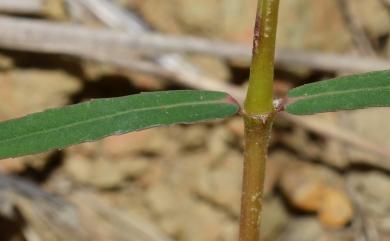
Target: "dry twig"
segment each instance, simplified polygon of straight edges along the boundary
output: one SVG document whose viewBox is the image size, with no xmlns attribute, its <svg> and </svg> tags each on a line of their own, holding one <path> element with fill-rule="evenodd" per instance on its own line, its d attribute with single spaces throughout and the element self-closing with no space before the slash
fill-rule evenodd
<svg viewBox="0 0 390 241">
<path fill-rule="evenodd" d="M 37 236 L 48 241 L 64 241 L 69 240 L 84 241 L 89 240 L 86 234 L 80 225 L 78 216 L 73 206 L 59 197 L 55 196 L 43 191 L 38 187 L 17 177 L 9 176 L 0 173 L 0 213 L 11 218 L 15 216 L 15 209 L 30 226 L 25 230 L 30 237 Z"/>
<path fill-rule="evenodd" d="M 315 119 L 311 117 L 302 117 L 290 115 L 286 113 L 281 114 L 287 119 L 303 127 L 321 135 L 329 138 L 337 140 L 345 144 L 355 147 L 359 149 L 368 151 L 382 158 L 376 158 L 372 160 L 365 160 L 364 162 L 365 164 L 386 170 L 390 170 L 390 150 L 380 144 L 374 143 L 368 140 L 363 137 L 358 135 L 351 131 L 347 130 L 332 123 Z"/>
<path fill-rule="evenodd" d="M 161 34 L 141 33 L 134 34 L 128 32 L 124 33 L 108 30 L 93 29 L 74 25 L 54 23 L 36 20 L 23 20 L 6 17 L 0 17 L 0 27 L 2 30 L 2 38 L 0 38 L 0 47 L 12 49 L 38 52 L 68 54 L 84 57 L 97 58 L 102 62 L 106 58 L 112 59 L 118 57 L 124 59 L 134 56 L 140 55 L 156 57 L 168 52 L 189 53 L 198 53 L 216 56 L 233 60 L 242 59 L 249 62 L 251 54 L 248 46 L 245 46 L 223 42 L 209 41 L 204 39 L 188 37 L 175 37 Z M 291 65 L 331 71 L 337 71 L 358 72 L 382 69 L 388 68 L 390 65 L 388 61 L 377 58 L 364 58 L 344 55 L 294 52 L 284 50 L 277 53 L 277 63 L 282 66 Z"/>
<path fill-rule="evenodd" d="M 21 14 L 36 14 L 36 15 L 40 14 L 45 11 L 44 10 L 45 4 L 45 0 L 0 0 L 0 12 L 12 13 Z"/>
<path fill-rule="evenodd" d="M 354 205 L 357 212 L 357 216 L 358 216 L 352 224 L 357 230 L 356 236 L 357 236 L 356 240 L 369 241 L 378 241 L 380 240 L 377 228 L 370 218 L 368 217 L 367 212 L 364 208 L 364 202 L 358 192 L 359 187 L 350 175 L 346 179 L 346 187 L 349 195 Z"/>
<path fill-rule="evenodd" d="M 129 212 L 122 212 L 100 200 L 101 198 L 85 190 L 81 192 L 77 192 L 72 196 L 72 200 L 76 203 L 80 210 L 80 214 L 87 225 L 86 226 L 91 234 L 95 237 L 90 240 L 103 241 L 109 240 L 122 241 L 172 241 L 172 239 L 167 236 L 150 223 L 144 220 Z M 96 222 L 99 226 L 99 230 L 96 230 Z"/>
<path fill-rule="evenodd" d="M 148 32 L 149 28 L 137 17 L 130 12 L 117 6 L 113 1 L 105 0 L 69 0 L 67 1 L 77 2 L 91 13 L 100 21 L 109 28 L 114 29 L 119 29 L 134 33 L 143 32 Z"/>
<path fill-rule="evenodd" d="M 42 240 L 47 241 L 85 241 L 90 240 L 103 241 L 107 240 L 128 241 L 172 241 L 166 236 L 151 224 L 145 221 L 141 221 L 133 215 L 121 212 L 114 208 L 109 206 L 85 190 L 72 196 L 72 204 L 58 196 L 46 192 L 33 184 L 19 178 L 12 176 L 8 176 L 0 173 L 0 214 L 13 219 L 16 209 L 28 226 L 21 227 L 24 235 L 27 240 L 32 241 Z M 99 225 L 99 229 L 95 228 Z"/>
</svg>

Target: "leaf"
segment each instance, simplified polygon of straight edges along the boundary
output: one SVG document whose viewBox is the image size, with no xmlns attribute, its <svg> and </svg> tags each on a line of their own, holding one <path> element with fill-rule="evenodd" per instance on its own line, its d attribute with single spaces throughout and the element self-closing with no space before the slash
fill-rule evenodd
<svg viewBox="0 0 390 241">
<path fill-rule="evenodd" d="M 301 86 L 293 89 L 288 93 L 291 103 L 286 106 L 286 111 L 292 114 L 301 115 L 305 115 L 323 112 L 328 112 L 342 110 L 349 110 L 366 108 L 371 107 L 379 107 L 390 106 L 390 70 L 386 70 L 384 71 L 380 71 L 342 77 L 324 81 L 317 82 Z"/>
<path fill-rule="evenodd" d="M 227 117 L 233 115 L 238 112 L 239 107 L 233 99 L 227 93 L 216 92 L 183 90 L 183 91 L 149 92 L 123 97 L 104 99 L 100 99 L 56 109 L 51 109 L 43 112 L 32 114 L 22 118 L 6 121 L 0 124 L 0 158 L 14 157 L 42 152 L 55 148 L 57 149 L 84 142 L 97 140 L 110 135 L 117 135 L 147 128 L 178 123 L 190 123 Z"/>
</svg>

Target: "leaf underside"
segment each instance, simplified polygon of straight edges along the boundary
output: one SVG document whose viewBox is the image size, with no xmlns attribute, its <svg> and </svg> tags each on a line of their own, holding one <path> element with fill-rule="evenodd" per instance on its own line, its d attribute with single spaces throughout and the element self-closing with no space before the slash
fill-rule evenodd
<svg viewBox="0 0 390 241">
<path fill-rule="evenodd" d="M 390 70 L 386 70 L 356 75 L 346 76 L 329 80 L 312 83 L 295 88 L 289 91 L 288 95 L 290 104 L 287 105 L 286 110 L 289 113 L 299 115 L 304 115 L 342 110 L 349 110 L 373 107 L 381 107 L 390 106 Z"/>
<path fill-rule="evenodd" d="M 0 158 L 6 158 L 38 153 L 54 149 L 59 149 L 78 143 L 97 140 L 110 135 L 117 135 L 153 127 L 182 123 L 190 123 L 227 117 L 236 114 L 239 108 L 233 99 L 227 94 L 219 92 L 203 91 L 182 90 L 178 91 L 150 92 L 123 97 L 100 99 L 56 109 L 52 109 L 26 116 L 22 118 L 7 121 L 0 123 Z"/>
</svg>

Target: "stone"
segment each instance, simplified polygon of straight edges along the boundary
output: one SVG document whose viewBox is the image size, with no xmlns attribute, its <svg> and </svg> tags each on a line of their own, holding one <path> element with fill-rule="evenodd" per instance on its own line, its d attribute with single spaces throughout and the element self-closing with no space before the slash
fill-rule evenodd
<svg viewBox="0 0 390 241">
<path fill-rule="evenodd" d="M 232 133 L 228 131 L 225 127 L 226 126 L 220 126 L 210 130 L 207 134 L 207 136 L 205 139 L 207 150 L 210 154 L 213 157 L 217 158 L 225 155 L 229 150 L 229 143 L 232 143 L 234 140 Z"/>
<path fill-rule="evenodd" d="M 118 167 L 121 171 L 119 172 L 123 174 L 123 179 L 130 178 L 137 178 L 143 175 L 150 167 L 150 166 L 154 164 L 153 161 L 148 158 L 144 157 L 137 157 L 139 158 L 129 159 L 122 159 L 117 161 L 118 163 Z"/>
<path fill-rule="evenodd" d="M 196 34 L 211 37 L 217 37 L 240 42 L 251 42 L 253 31 L 253 26 L 255 15 L 256 0 L 244 0 L 239 2 L 230 0 L 218 1 L 220 0 L 201 0 L 197 1 L 187 0 L 145 0 L 138 3 L 138 8 L 143 16 L 156 28 L 165 32 L 176 33 Z M 154 9 L 161 10 L 156 13 Z M 240 16 L 246 16 L 244 19 Z"/>
<path fill-rule="evenodd" d="M 343 227 L 351 221 L 353 217 L 354 213 L 353 207 L 351 202 L 349 198 L 345 193 L 335 189 L 328 188 L 324 194 L 322 202 L 323 202 L 318 211 L 319 212 L 318 217 L 322 224 L 329 228 L 335 229 L 339 229 Z"/>
<path fill-rule="evenodd" d="M 188 128 L 182 129 L 181 130 L 181 134 L 179 138 L 181 138 L 182 150 L 188 151 L 192 151 L 205 148 L 207 139 L 210 135 L 209 134 L 210 129 L 207 126 L 203 125 L 194 125 Z"/>
<path fill-rule="evenodd" d="M 365 211 L 372 216 L 387 217 L 390 213 L 390 195 L 384 195 L 390 192 L 390 178 L 385 174 L 380 172 L 374 171 L 368 172 L 359 172 L 353 173 L 348 176 L 348 179 L 355 190 L 356 194 L 361 201 L 360 205 L 362 205 Z"/>
<path fill-rule="evenodd" d="M 180 191 L 171 188 L 163 182 L 162 183 L 155 185 L 147 190 L 145 197 L 146 202 L 150 208 L 155 214 L 159 216 L 163 216 L 167 214 L 175 213 L 181 206 L 185 204 L 186 200 L 186 196 L 180 195 Z M 177 205 L 172 205 L 175 203 Z"/>
<path fill-rule="evenodd" d="M 266 241 L 271 240 L 276 240 L 285 229 L 289 221 L 289 216 L 285 207 L 283 203 L 278 197 L 272 197 L 268 199 L 264 199 L 263 207 L 262 212 L 262 222 L 261 226 L 262 230 L 262 240 Z"/>
<path fill-rule="evenodd" d="M 352 9 L 358 17 L 364 28 L 369 34 L 371 38 L 375 39 L 384 36 L 388 34 L 390 29 L 390 15 L 387 8 L 382 5 L 384 5 L 382 0 L 373 0 L 369 1 L 363 0 L 356 0 L 354 1 L 350 1 L 351 7 Z"/>
<path fill-rule="evenodd" d="M 0 53 L 0 69 L 1 71 L 11 69 L 14 65 L 14 60 L 10 57 L 6 55 L 4 55 Z"/>
<path fill-rule="evenodd" d="M 233 117 L 235 118 L 231 118 L 228 122 L 227 127 L 233 134 L 241 139 L 245 138 L 244 137 L 244 124 L 242 118 L 238 117 Z"/>
<path fill-rule="evenodd" d="M 301 0 L 285 0 L 280 3 L 279 23 L 280 22 L 278 29 L 277 44 L 279 48 L 298 49 L 304 49 L 328 51 L 341 52 L 350 49 L 353 43 L 349 29 L 346 25 L 336 0 L 321 1 Z"/>
<path fill-rule="evenodd" d="M 281 236 L 280 241 L 320 241 L 320 239 L 325 233 L 325 231 L 321 224 L 314 218 L 297 218 L 291 220 L 286 229 Z"/>
<path fill-rule="evenodd" d="M 136 178 L 143 174 L 147 171 L 151 164 L 150 160 L 144 158 L 132 159 L 108 160 L 105 158 L 100 158 L 95 160 L 91 160 L 81 155 L 76 154 L 66 160 L 65 169 L 66 171 L 76 182 L 85 184 L 104 189 L 112 188 L 122 186 L 123 182 L 128 178 Z"/>
<path fill-rule="evenodd" d="M 33 168 L 37 170 L 41 170 L 45 168 L 47 158 L 53 153 L 50 152 L 47 152 L 43 153 L 15 158 L 9 158 L 0 160 L 0 171 L 6 173 L 12 174 L 15 173 L 19 173 L 24 171 L 28 168 Z"/>
<path fill-rule="evenodd" d="M 85 183 L 88 184 L 92 185 L 96 187 L 105 189 L 112 188 L 116 187 L 120 185 L 122 180 L 123 180 L 123 175 L 117 165 L 112 165 L 111 162 L 103 159 L 96 159 L 93 164 L 92 162 L 91 164 L 88 175 L 85 176 Z"/>
<path fill-rule="evenodd" d="M 365 144 L 369 146 L 371 145 L 388 153 L 390 149 L 390 141 L 388 137 L 390 136 L 390 128 L 388 128 L 388 120 L 390 117 L 390 110 L 387 108 L 371 108 L 362 110 L 349 111 L 348 114 L 338 113 L 339 121 L 340 119 L 340 125 L 347 130 L 352 132 L 363 139 L 363 140 L 369 144 Z M 345 150 L 350 163 L 353 164 L 366 164 L 370 166 L 373 166 L 390 170 L 390 166 L 383 157 L 372 152 L 370 152 L 363 148 L 359 148 L 352 146 Z"/>
<path fill-rule="evenodd" d="M 264 197 L 267 197 L 272 195 L 274 190 L 277 186 L 283 172 L 284 168 L 284 167 L 289 161 L 294 160 L 295 160 L 291 153 L 289 153 L 284 151 L 276 150 L 278 151 L 271 152 L 269 155 L 268 160 L 266 164 L 266 173 L 264 185 Z"/>
<path fill-rule="evenodd" d="M 361 136 L 368 138 L 374 142 L 382 145 L 386 147 L 390 148 L 390 139 L 388 138 L 390 135 L 390 128 L 387 128 L 388 124 L 387 119 L 390 118 L 390 110 L 387 108 L 372 108 L 368 109 L 351 111 L 347 115 L 343 115 L 338 118 L 344 118 L 342 123 L 344 127 L 352 131 Z"/>
<path fill-rule="evenodd" d="M 0 105 L 0 113 L 1 113 L 8 118 L 13 118 L 50 108 L 62 106 L 68 103 L 68 96 L 73 93 L 79 90 L 81 86 L 79 79 L 61 70 L 50 70 L 28 69 L 16 69 L 0 75 L 0 103 L 9 103 L 6 105 Z"/>
<path fill-rule="evenodd" d="M 75 181 L 77 182 L 84 183 L 88 181 L 92 164 L 90 162 L 85 156 L 79 155 L 75 155 L 69 156 L 68 154 L 64 167 L 65 172 Z"/>
<path fill-rule="evenodd" d="M 149 130 L 145 130 L 134 132 L 128 133 L 123 135 L 113 136 L 106 138 L 102 141 L 102 151 L 107 155 L 114 157 L 122 157 L 127 155 L 133 153 L 141 152 L 145 148 L 146 143 L 150 143 L 151 140 L 155 137 L 157 133 L 153 128 Z"/>
<path fill-rule="evenodd" d="M 312 132 L 298 125 L 291 126 L 291 123 L 282 118 L 277 118 L 275 125 L 276 130 L 280 129 L 280 135 L 278 135 L 280 141 L 297 152 L 305 158 L 313 160 L 320 160 L 338 169 L 346 169 L 351 162 L 348 158 L 347 147 L 335 138 L 328 138 L 326 136 Z M 320 128 L 330 129 L 334 126 L 341 126 L 339 116 L 335 113 L 323 113 L 317 115 L 301 117 L 303 121 L 307 120 L 313 123 L 323 123 Z"/>
<path fill-rule="evenodd" d="M 181 214 L 182 219 L 180 220 L 182 224 L 177 236 L 179 240 L 189 241 L 210 240 L 220 240 L 233 241 L 237 239 L 237 228 L 232 226 L 232 221 L 230 220 L 224 215 L 220 213 L 211 206 L 204 203 L 200 203 L 195 206 L 189 207 L 188 211 L 183 211 L 182 216 Z M 226 235 L 226 231 L 225 227 L 230 228 L 235 228 L 232 230 L 227 232 L 230 236 Z M 187 221 L 189 217 L 194 221 L 190 222 Z"/>
<path fill-rule="evenodd" d="M 209 169 L 205 170 L 199 174 L 199 178 L 197 178 L 195 185 L 195 190 L 198 195 L 212 203 L 214 203 L 230 211 L 234 216 L 238 217 L 240 209 L 241 190 L 242 176 L 242 161 L 238 160 L 239 156 L 233 159 L 231 155 L 225 159 L 224 163 L 217 168 L 213 169 Z"/>
<path fill-rule="evenodd" d="M 285 168 L 280 181 L 280 185 L 281 189 L 286 196 L 288 201 L 297 209 L 308 212 L 317 212 L 319 216 L 319 220 L 327 227 L 337 229 L 342 228 L 352 220 L 354 212 L 352 203 L 350 199 L 345 193 L 341 179 L 337 174 L 326 168 L 318 165 L 313 165 L 300 162 L 291 163 Z"/>
<path fill-rule="evenodd" d="M 202 71 L 206 73 L 211 77 L 216 80 L 223 82 L 227 82 L 231 79 L 230 71 L 228 67 L 225 62 L 221 59 L 213 57 L 201 55 L 193 55 L 188 58 L 190 63 L 192 63 L 196 66 Z"/>
</svg>

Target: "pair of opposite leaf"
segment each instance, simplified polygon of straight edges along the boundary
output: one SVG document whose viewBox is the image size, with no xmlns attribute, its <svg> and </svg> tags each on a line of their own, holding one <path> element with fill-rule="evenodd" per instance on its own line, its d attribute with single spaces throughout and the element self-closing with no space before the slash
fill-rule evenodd
<svg viewBox="0 0 390 241">
<path fill-rule="evenodd" d="M 181 123 L 191 123 L 228 117 L 236 114 L 241 107 L 227 93 L 207 91 L 181 90 L 177 91 L 150 92 L 122 97 L 96 100 L 33 114 L 18 119 L 10 120 L 0 123 L 0 158 L 14 157 L 42 152 L 52 149 L 58 149 L 83 142 L 97 140 L 110 135 L 117 135 L 153 127 Z M 284 109 L 289 113 L 299 115 L 313 114 L 323 112 L 358 109 L 372 107 L 390 106 L 390 70 L 387 70 L 343 77 L 317 82 L 298 87 L 289 91 L 287 104 Z"/>
</svg>

